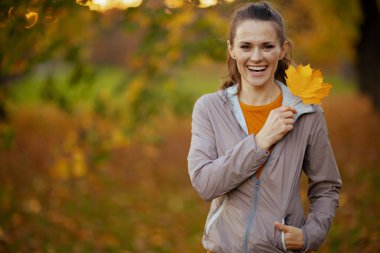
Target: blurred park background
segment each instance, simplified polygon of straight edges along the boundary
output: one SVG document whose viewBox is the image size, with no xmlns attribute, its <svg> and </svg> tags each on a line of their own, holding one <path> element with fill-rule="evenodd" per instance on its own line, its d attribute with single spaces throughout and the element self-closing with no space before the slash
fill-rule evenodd
<svg viewBox="0 0 380 253">
<path fill-rule="evenodd" d="M 190 1 L 186 0 L 1 0 L 0 6 L 0 252 L 203 252 L 201 238 L 209 204 L 201 200 L 192 188 L 188 177 L 186 160 L 190 139 L 191 112 L 194 101 L 202 94 L 217 90 L 226 74 L 226 37 L 230 14 L 240 3 L 249 1 L 217 0 Z M 274 0 L 270 2 L 285 16 L 288 33 L 294 45 L 293 58 L 297 64 L 308 64 L 323 71 L 326 81 L 333 85 L 332 94 L 323 101 L 331 140 L 343 180 L 339 209 L 329 234 L 320 252 L 380 252 L 380 152 L 379 77 L 379 0 Z M 304 185 L 301 193 L 306 199 L 306 189 Z"/>
</svg>

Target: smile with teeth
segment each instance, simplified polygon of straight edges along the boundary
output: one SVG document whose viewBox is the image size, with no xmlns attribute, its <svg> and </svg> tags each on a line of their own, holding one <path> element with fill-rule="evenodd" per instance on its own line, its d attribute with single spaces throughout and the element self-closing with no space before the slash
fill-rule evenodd
<svg viewBox="0 0 380 253">
<path fill-rule="evenodd" d="M 247 66 L 248 70 L 251 71 L 258 72 L 265 71 L 267 68 L 267 66 Z"/>
</svg>

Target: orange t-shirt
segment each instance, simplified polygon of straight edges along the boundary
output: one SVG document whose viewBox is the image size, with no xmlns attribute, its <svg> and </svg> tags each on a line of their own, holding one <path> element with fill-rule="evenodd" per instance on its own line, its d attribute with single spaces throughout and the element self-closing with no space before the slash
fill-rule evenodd
<svg viewBox="0 0 380 253">
<path fill-rule="evenodd" d="M 240 101 L 240 105 L 247 125 L 248 130 L 248 134 L 257 134 L 261 129 L 264 125 L 269 115 L 270 111 L 279 107 L 281 107 L 283 98 L 281 92 L 280 95 L 272 102 L 268 104 L 260 106 L 255 106 L 244 104 L 244 103 Z M 259 178 L 263 169 L 265 165 L 265 163 L 259 170 L 256 175 L 257 178 Z"/>
</svg>

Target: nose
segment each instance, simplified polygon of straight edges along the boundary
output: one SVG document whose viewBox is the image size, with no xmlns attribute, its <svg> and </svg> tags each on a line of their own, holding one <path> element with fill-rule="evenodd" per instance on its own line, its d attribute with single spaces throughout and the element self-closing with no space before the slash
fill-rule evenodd
<svg viewBox="0 0 380 253">
<path fill-rule="evenodd" d="M 261 50 L 259 48 L 255 47 L 254 49 L 253 47 L 253 51 L 251 55 L 250 59 L 255 62 L 261 61 L 263 57 L 262 54 Z"/>
</svg>

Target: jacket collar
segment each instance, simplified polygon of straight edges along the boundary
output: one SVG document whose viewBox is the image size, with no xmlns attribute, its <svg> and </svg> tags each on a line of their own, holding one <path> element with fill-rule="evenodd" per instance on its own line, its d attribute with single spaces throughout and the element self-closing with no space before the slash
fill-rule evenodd
<svg viewBox="0 0 380 253">
<path fill-rule="evenodd" d="M 282 105 L 292 105 L 297 110 L 297 114 L 294 116 L 296 121 L 302 114 L 314 112 L 317 109 L 312 105 L 304 104 L 300 98 L 293 95 L 290 91 L 288 87 L 280 81 L 276 80 L 276 84 L 281 88 L 283 98 Z M 244 117 L 243 113 L 241 109 L 237 93 L 237 89 L 238 87 L 236 83 L 235 85 L 231 86 L 226 89 L 224 94 L 226 99 L 230 102 L 231 108 L 234 115 L 237 120 L 244 131 L 248 136 L 248 129 Z"/>
</svg>

